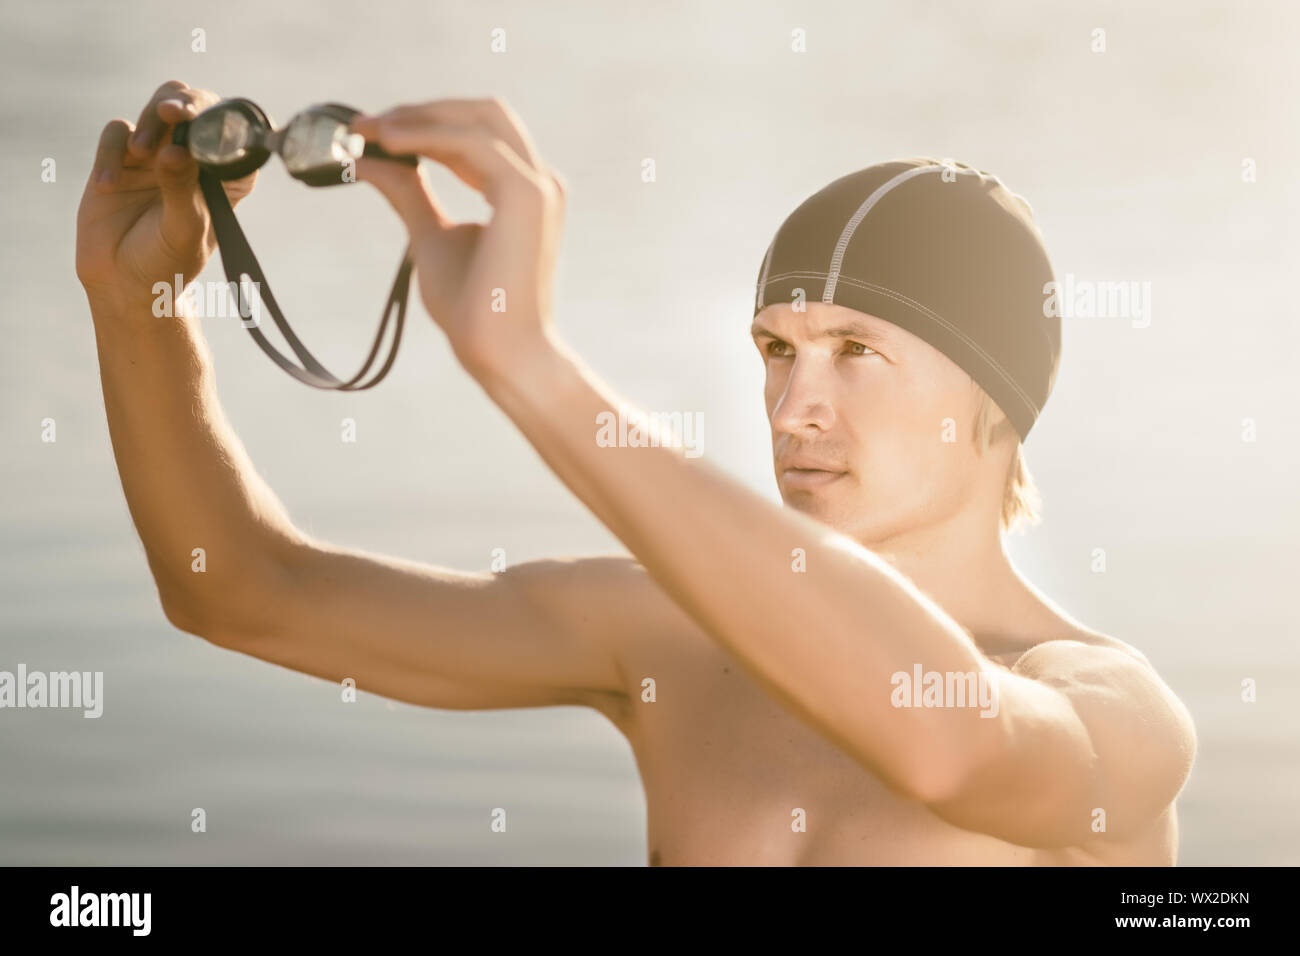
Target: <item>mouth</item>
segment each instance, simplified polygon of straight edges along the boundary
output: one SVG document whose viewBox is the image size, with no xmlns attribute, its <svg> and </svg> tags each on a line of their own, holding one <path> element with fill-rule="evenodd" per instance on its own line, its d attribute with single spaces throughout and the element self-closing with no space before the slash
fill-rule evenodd
<svg viewBox="0 0 1300 956">
<path fill-rule="evenodd" d="M 846 476 L 847 472 L 813 468 L 784 468 L 781 473 L 783 483 L 788 489 L 807 490 L 823 488 Z"/>
</svg>

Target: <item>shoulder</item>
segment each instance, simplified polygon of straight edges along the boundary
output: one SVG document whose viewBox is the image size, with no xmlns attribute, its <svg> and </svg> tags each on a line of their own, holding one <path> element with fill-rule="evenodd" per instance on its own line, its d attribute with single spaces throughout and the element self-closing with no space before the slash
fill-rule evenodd
<svg viewBox="0 0 1300 956">
<path fill-rule="evenodd" d="M 1007 663 L 1014 670 L 1043 667 L 1044 662 L 1062 663 L 1090 661 L 1109 661 L 1117 663 L 1123 660 L 1131 661 L 1150 669 L 1154 674 L 1154 667 L 1146 656 L 1135 646 L 1105 634 L 1079 627 L 1072 627 L 1057 635 L 1030 645 L 1010 656 L 1015 664 Z"/>
<path fill-rule="evenodd" d="M 538 559 L 513 566 L 501 576 L 513 578 L 512 591 L 523 598 L 530 613 L 548 622 L 547 626 L 585 653 L 609 659 L 618 672 L 621 691 L 591 692 L 580 702 L 604 714 L 622 730 L 629 697 L 639 692 L 635 675 L 640 662 L 649 654 L 659 660 L 676 654 L 684 646 L 678 638 L 699 633 L 698 625 L 660 588 L 641 563 L 627 554 Z"/>
<path fill-rule="evenodd" d="M 1191 714 L 1143 653 L 1132 645 L 1106 635 L 1082 631 L 1072 637 L 1045 641 L 1026 650 L 1010 669 L 1012 673 L 1049 686 L 1066 698 L 1087 731 L 1098 769 L 1112 792 L 1122 792 L 1132 800 L 1129 809 L 1135 816 L 1149 818 L 1169 806 L 1184 786 L 1195 758 L 1196 736 Z"/>
<path fill-rule="evenodd" d="M 526 594 L 537 607 L 564 620 L 569 627 L 577 627 L 615 639 L 643 629 L 655 629 L 666 621 L 689 620 L 661 589 L 639 562 L 627 555 L 545 558 L 522 563 L 503 573 L 513 581 L 513 587 Z"/>
<path fill-rule="evenodd" d="M 1146 656 L 1135 646 L 1107 635 L 1089 631 L 1078 631 L 1073 634 L 1035 644 L 1020 654 L 1010 668 L 1011 672 L 1063 690 L 1077 704 L 1096 706 L 1108 703 L 1119 709 L 1143 709 L 1184 731 L 1191 733 L 1191 721 L 1186 709 Z"/>
</svg>

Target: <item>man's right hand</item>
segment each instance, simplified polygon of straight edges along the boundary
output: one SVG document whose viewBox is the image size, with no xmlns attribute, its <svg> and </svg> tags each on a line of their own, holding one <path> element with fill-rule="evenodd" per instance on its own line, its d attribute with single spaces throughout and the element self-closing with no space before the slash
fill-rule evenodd
<svg viewBox="0 0 1300 956">
<path fill-rule="evenodd" d="M 224 647 L 335 682 L 350 678 L 362 690 L 424 706 L 462 710 L 587 704 L 608 714 L 631 713 L 621 656 L 629 646 L 660 648 L 664 637 L 690 627 L 689 618 L 652 583 L 645 571 L 625 556 L 526 562 L 498 572 L 467 573 L 330 545 L 302 532 L 256 470 L 218 403 L 211 357 L 196 322 L 152 320 L 153 283 L 197 276 L 215 247 L 195 164 L 185 148 L 170 144 L 171 128 L 217 101 L 215 94 L 168 82 L 149 100 L 135 129 L 122 120 L 108 124 L 78 215 L 77 272 L 90 297 L 108 425 L 122 486 L 167 618 L 175 626 Z M 252 189 L 251 177 L 225 185 L 232 204 Z M 112 334 L 136 315 L 133 332 L 146 328 L 157 334 Z M 206 566 L 196 574 L 194 549 L 202 549 Z M 118 177 L 114 185 L 97 182 L 104 170 Z"/>
<path fill-rule="evenodd" d="M 151 301 L 155 282 L 171 282 L 178 273 L 186 284 L 200 273 L 216 245 L 205 202 L 198 184 L 198 166 L 185 148 L 170 143 L 173 126 L 192 119 L 220 98 L 210 91 L 193 89 L 178 81 L 168 81 L 155 92 L 143 109 L 136 126 L 117 118 L 103 129 L 93 167 L 84 192 L 77 216 L 76 272 L 89 297 L 125 305 Z M 223 184 L 233 206 L 252 191 L 256 175 Z"/>
</svg>

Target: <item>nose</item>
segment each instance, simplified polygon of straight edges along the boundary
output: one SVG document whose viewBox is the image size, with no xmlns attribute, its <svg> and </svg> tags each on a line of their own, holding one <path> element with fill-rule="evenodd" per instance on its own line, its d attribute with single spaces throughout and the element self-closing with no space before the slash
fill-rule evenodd
<svg viewBox="0 0 1300 956">
<path fill-rule="evenodd" d="M 774 432 L 794 435 L 831 430 L 835 421 L 834 405 L 831 399 L 832 377 L 828 368 L 813 354 L 806 352 L 795 356 L 782 392 L 772 410 L 771 423 Z"/>
</svg>

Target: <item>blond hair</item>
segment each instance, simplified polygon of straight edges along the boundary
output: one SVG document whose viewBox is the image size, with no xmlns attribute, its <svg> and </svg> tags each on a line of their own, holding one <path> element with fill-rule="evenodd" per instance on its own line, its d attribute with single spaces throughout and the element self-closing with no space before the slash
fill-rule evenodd
<svg viewBox="0 0 1300 956">
<path fill-rule="evenodd" d="M 1006 475 L 1000 517 L 1000 525 L 1003 532 L 1013 531 L 1023 522 L 1036 525 L 1041 519 L 1041 496 L 1026 466 L 1022 444 L 1011 422 L 1005 417 L 995 425 L 991 423 L 997 405 L 981 388 L 979 408 L 975 417 L 973 438 L 981 455 L 992 446 L 1007 440 L 1015 441 L 1015 445 Z"/>
</svg>

